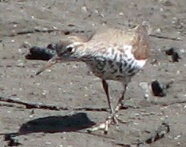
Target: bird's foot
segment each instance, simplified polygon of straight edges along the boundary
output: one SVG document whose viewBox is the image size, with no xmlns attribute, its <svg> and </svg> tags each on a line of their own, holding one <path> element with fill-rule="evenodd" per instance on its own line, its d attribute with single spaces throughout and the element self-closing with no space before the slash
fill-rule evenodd
<svg viewBox="0 0 186 147">
<path fill-rule="evenodd" d="M 114 125 L 114 124 L 118 125 L 118 122 L 119 120 L 116 115 L 112 115 L 108 117 L 105 122 L 102 123 L 91 128 L 86 131 L 89 133 L 94 132 L 98 130 L 103 130 L 104 132 L 105 135 L 106 133 L 107 135 L 108 131 L 110 125 Z"/>
<path fill-rule="evenodd" d="M 98 130 L 103 130 L 105 135 L 106 134 L 108 133 L 108 129 L 112 121 L 110 120 L 106 120 L 106 121 L 89 129 L 86 131 L 89 133 L 94 132 Z"/>
</svg>

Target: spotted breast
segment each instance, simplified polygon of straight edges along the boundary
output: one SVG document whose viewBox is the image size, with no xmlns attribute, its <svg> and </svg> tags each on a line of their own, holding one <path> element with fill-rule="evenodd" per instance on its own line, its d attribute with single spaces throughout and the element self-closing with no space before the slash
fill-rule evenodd
<svg viewBox="0 0 186 147">
<path fill-rule="evenodd" d="M 141 34 L 143 28 L 138 28 L 132 32 L 126 32 L 128 33 L 118 30 L 121 32 L 116 32 L 116 30 L 111 30 L 110 35 L 107 31 L 107 38 L 102 37 L 102 42 L 95 45 L 93 37 L 93 41 L 89 43 L 88 48 L 88 52 L 82 58 L 91 70 L 95 75 L 106 80 L 128 81 L 134 75 L 140 70 L 142 69 L 142 68 L 145 64 L 149 55 L 145 50 L 146 49 L 148 44 L 147 41 L 148 41 L 145 35 L 147 34 Z M 112 31 L 117 33 L 117 36 L 113 33 L 112 35 Z M 94 42 L 94 47 L 91 43 L 93 44 Z M 96 38 L 95 38 L 96 41 L 98 39 Z M 91 51 L 92 48 L 92 53 Z"/>
</svg>

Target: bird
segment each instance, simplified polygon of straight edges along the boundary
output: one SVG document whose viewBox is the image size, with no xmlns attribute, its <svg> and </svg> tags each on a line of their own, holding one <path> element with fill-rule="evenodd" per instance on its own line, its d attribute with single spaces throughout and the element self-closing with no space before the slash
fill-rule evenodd
<svg viewBox="0 0 186 147">
<path fill-rule="evenodd" d="M 99 130 L 103 130 L 106 135 L 109 129 L 110 125 L 119 123 L 118 122 L 117 114 L 123 104 L 126 91 L 128 85 L 133 77 L 141 70 L 142 70 L 147 61 L 150 56 L 150 44 L 148 31 L 146 26 L 142 25 L 138 25 L 134 28 L 122 29 L 111 28 L 103 29 L 97 32 L 88 39 L 87 40 L 76 36 L 69 37 L 60 40 L 55 43 L 49 44 L 47 48 L 32 47 L 30 51 L 31 54 L 46 55 L 40 60 L 48 60 L 48 62 L 41 68 L 37 71 L 36 75 L 38 75 L 48 68 L 57 63 L 70 62 L 84 62 L 88 67 L 93 74 L 101 79 L 102 86 L 106 96 L 108 104 L 109 110 L 110 111 L 108 116 L 104 122 L 96 125 L 88 129 L 88 132 L 91 132 Z M 118 99 L 116 106 L 114 108 L 111 102 L 109 91 L 109 86 L 108 81 L 110 80 L 122 83 L 123 87 L 121 95 Z M 27 58 L 33 58 L 28 55 Z"/>
</svg>

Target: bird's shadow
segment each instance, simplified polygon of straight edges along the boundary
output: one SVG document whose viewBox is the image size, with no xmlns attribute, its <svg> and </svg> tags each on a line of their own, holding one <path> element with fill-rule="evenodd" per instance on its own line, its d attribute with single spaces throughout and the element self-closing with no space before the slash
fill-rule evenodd
<svg viewBox="0 0 186 147">
<path fill-rule="evenodd" d="M 91 126 L 95 125 L 95 122 L 92 121 L 88 118 L 86 113 L 75 113 L 77 114 L 62 116 L 51 116 L 35 119 L 27 122 L 21 125 L 20 130 L 19 128 L 19 133 L 22 134 L 34 133 L 41 132 L 49 133 L 64 132 L 76 131 L 91 127 Z"/>
<path fill-rule="evenodd" d="M 25 123 L 22 124 L 18 132 L 16 133 L 12 133 L 4 134 L 5 136 L 5 140 L 9 140 L 9 138 L 16 136 L 29 134 L 32 133 L 41 133 L 39 132 L 48 133 L 67 132 L 73 132 L 91 127 L 91 126 L 95 125 L 95 122 L 92 121 L 88 118 L 86 113 L 75 113 L 77 114 L 62 116 L 51 116 L 34 119 Z"/>
</svg>

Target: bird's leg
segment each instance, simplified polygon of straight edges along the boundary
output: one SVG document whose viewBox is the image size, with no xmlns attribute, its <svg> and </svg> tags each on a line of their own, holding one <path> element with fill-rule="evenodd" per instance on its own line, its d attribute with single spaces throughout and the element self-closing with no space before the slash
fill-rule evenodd
<svg viewBox="0 0 186 147">
<path fill-rule="evenodd" d="M 108 104 L 109 106 L 110 112 L 112 115 L 113 111 L 113 107 L 110 100 L 109 92 L 108 88 L 108 84 L 103 78 L 102 80 L 102 85 L 106 95 Z"/>
<path fill-rule="evenodd" d="M 126 90 L 127 84 L 124 84 L 124 90 L 123 88 L 122 94 L 118 101 L 116 106 L 113 112 L 106 120 L 105 125 L 104 134 L 107 134 L 109 125 L 111 124 L 113 119 L 115 120 L 116 119 L 118 123 L 118 118 L 116 118 L 116 115 L 120 109 L 122 105 L 122 102 L 124 99 L 125 94 Z"/>
<path fill-rule="evenodd" d="M 120 109 L 122 105 L 123 100 L 124 102 L 125 91 L 126 93 L 127 84 L 124 84 L 124 89 L 123 89 L 121 97 L 120 97 L 114 110 L 114 114 L 116 114 Z"/>
<path fill-rule="evenodd" d="M 109 92 L 108 83 L 107 84 L 106 80 L 102 79 L 102 82 L 103 88 L 105 92 L 107 99 L 107 100 L 109 107 L 111 116 L 114 112 L 114 110 L 112 104 L 110 100 Z M 114 117 L 112 117 L 113 122 L 117 124 L 118 124 L 118 122 L 116 118 Z"/>
<path fill-rule="evenodd" d="M 118 101 L 116 106 L 114 110 L 113 109 L 111 104 L 110 101 L 109 94 L 107 98 L 108 99 L 109 107 L 111 107 L 111 114 L 106 120 L 104 123 L 102 123 L 99 125 L 88 130 L 88 132 L 91 132 L 99 130 L 104 130 L 104 134 L 107 134 L 108 130 L 108 129 L 110 125 L 114 120 L 115 123 L 119 122 L 118 121 L 116 117 L 116 114 L 120 109 L 122 105 L 122 101 L 124 100 L 125 91 L 126 91 L 127 84 L 124 84 L 124 88 L 121 96 Z M 105 90 L 106 94 L 107 95 L 108 88 L 108 84 L 106 83 L 107 84 L 106 88 L 107 90 Z M 102 81 L 102 83 L 103 83 L 107 81 Z M 104 83 L 103 86 L 104 88 Z"/>
</svg>

